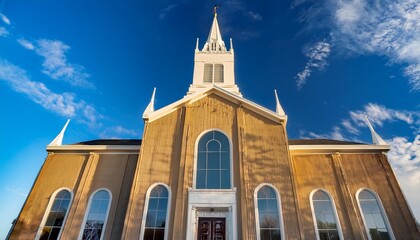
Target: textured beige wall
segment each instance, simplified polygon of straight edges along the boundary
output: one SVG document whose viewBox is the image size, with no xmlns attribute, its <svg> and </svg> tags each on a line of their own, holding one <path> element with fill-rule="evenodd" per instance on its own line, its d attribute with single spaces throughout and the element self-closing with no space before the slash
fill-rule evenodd
<svg viewBox="0 0 420 240">
<path fill-rule="evenodd" d="M 189 104 L 165 116 L 146 124 L 141 154 L 129 205 L 130 212 L 126 219 L 124 234 L 124 239 L 133 239 L 139 237 L 146 191 L 150 185 L 160 182 L 170 185 L 172 193 L 172 204 L 170 214 L 171 218 L 168 229 L 170 239 L 182 239 L 186 238 L 187 212 L 187 189 L 193 186 L 193 173 L 195 145 L 200 134 L 210 129 L 217 129 L 222 131 L 232 140 L 233 148 L 233 165 L 234 185 L 237 189 L 238 219 L 237 231 L 239 239 L 255 239 L 254 196 L 254 190 L 260 183 L 271 183 L 279 189 L 283 206 L 289 206 L 283 209 L 288 236 L 296 239 L 299 235 L 297 224 L 297 213 L 294 201 L 285 133 L 284 127 L 280 124 L 253 113 L 219 96 L 214 94 Z"/>
<path fill-rule="evenodd" d="M 111 234 L 121 236 L 127 203 L 136 164 L 138 158 L 138 154 L 107 154 L 101 155 L 92 153 L 83 155 L 77 154 L 50 154 L 46 160 L 25 205 L 11 236 L 11 239 L 33 239 L 39 227 L 53 192 L 62 187 L 67 187 L 71 189 L 74 195 L 72 203 L 70 207 L 65 226 L 62 231 L 61 239 L 77 239 L 82 227 L 81 225 L 85 215 L 88 202 L 91 193 L 100 188 L 106 188 L 112 192 L 112 202 L 105 232 L 105 239 L 111 239 Z"/>
<path fill-rule="evenodd" d="M 22 210 L 12 233 L 9 239 L 34 239 L 38 230 L 51 196 L 57 189 L 64 187 L 75 189 L 78 185 L 87 160 L 87 155 L 70 155 L 50 154 L 46 159 L 32 190 L 29 195 Z"/>
</svg>

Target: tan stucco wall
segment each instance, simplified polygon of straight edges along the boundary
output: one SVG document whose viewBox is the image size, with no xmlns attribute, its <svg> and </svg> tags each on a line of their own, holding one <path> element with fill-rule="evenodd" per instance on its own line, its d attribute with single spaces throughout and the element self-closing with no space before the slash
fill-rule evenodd
<svg viewBox="0 0 420 240">
<path fill-rule="evenodd" d="M 41 221 L 44 215 L 52 194 L 59 188 L 66 187 L 71 189 L 74 197 L 67 217 L 65 226 L 62 231 L 61 239 L 77 239 L 81 229 L 81 224 L 84 218 L 89 198 L 93 192 L 100 188 L 107 188 L 112 194 L 112 199 L 110 211 L 105 232 L 105 239 L 110 239 L 111 234 L 120 236 L 123 226 L 123 222 L 128 201 L 129 194 L 136 164 L 138 158 L 138 154 L 102 154 L 93 153 L 89 154 L 50 154 L 47 158 L 44 164 L 32 190 L 14 228 L 11 239 L 33 239 L 38 231 Z"/>
<path fill-rule="evenodd" d="M 10 237 L 10 239 L 34 239 L 38 230 L 51 196 L 57 189 L 64 187 L 75 189 L 78 185 L 87 160 L 87 155 L 68 155 L 50 154 L 46 159 L 32 190 L 29 195 L 21 212 Z"/>
</svg>

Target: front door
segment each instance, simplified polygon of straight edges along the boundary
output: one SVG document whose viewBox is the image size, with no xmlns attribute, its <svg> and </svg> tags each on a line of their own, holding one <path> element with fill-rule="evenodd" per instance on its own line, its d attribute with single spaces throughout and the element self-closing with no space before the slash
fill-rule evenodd
<svg viewBox="0 0 420 240">
<path fill-rule="evenodd" d="M 225 225 L 226 219 L 224 218 L 214 218 L 200 217 L 198 223 L 198 240 L 225 240 Z"/>
</svg>

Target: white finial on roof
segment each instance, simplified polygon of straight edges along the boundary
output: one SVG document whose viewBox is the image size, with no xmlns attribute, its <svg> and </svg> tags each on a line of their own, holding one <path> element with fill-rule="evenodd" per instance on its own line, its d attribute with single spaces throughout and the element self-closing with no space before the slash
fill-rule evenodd
<svg viewBox="0 0 420 240">
<path fill-rule="evenodd" d="M 376 133 L 371 124 L 367 116 L 365 115 L 366 122 L 371 132 L 372 138 L 372 140 L 373 144 L 378 145 L 387 145 L 387 143 Z"/>
<path fill-rule="evenodd" d="M 62 144 L 63 139 L 64 135 L 65 132 L 68 125 L 70 121 L 70 120 L 69 118 L 59 134 L 56 137 L 48 146 L 61 146 Z"/>
<path fill-rule="evenodd" d="M 280 104 L 278 97 L 277 92 L 278 91 L 274 90 L 275 94 L 276 104 L 276 113 L 279 115 L 285 115 L 285 113 L 281 105 Z"/>
<path fill-rule="evenodd" d="M 231 37 L 230 40 L 230 52 L 233 52 L 234 51 L 233 46 L 233 42 Z"/>
<path fill-rule="evenodd" d="M 154 112 L 154 101 L 155 97 L 156 87 L 154 87 L 154 88 L 151 99 L 148 105 L 143 113 L 143 118 L 147 118 L 150 113 Z"/>
</svg>

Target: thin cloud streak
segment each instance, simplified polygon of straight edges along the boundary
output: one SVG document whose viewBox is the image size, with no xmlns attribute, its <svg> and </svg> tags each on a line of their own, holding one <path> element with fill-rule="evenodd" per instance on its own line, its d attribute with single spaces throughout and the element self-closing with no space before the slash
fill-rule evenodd
<svg viewBox="0 0 420 240">
<path fill-rule="evenodd" d="M 8 35 L 9 35 L 9 34 L 8 30 L 4 27 L 0 27 L 0 37 L 4 37 Z"/>
<path fill-rule="evenodd" d="M 0 13 L 0 18 L 5 24 L 10 25 L 11 23 L 8 17 L 7 18 L 4 14 Z"/>
<path fill-rule="evenodd" d="M 19 196 L 22 197 L 26 198 L 28 194 L 28 191 L 26 190 L 15 188 L 6 187 L 5 190 L 8 192 L 10 192 Z"/>
<path fill-rule="evenodd" d="M 122 127 L 123 126 L 113 126 L 115 127 L 110 127 L 106 129 L 100 134 L 100 138 L 109 139 L 116 139 L 126 137 L 138 137 L 140 136 L 140 132 Z"/>
<path fill-rule="evenodd" d="M 31 42 L 27 40 L 23 39 L 18 39 L 17 42 L 26 49 L 34 51 L 38 55 L 44 59 L 42 64 L 43 68 L 42 72 L 51 78 L 55 80 L 65 81 L 71 85 L 86 88 L 94 88 L 93 84 L 87 80 L 90 76 L 85 70 L 83 66 L 77 64 L 69 63 L 66 54 L 70 49 L 70 47 L 61 41 L 55 40 L 41 39 L 35 42 Z"/>
<path fill-rule="evenodd" d="M 324 70 L 328 64 L 326 60 L 330 54 L 331 50 L 331 45 L 324 40 L 324 41 L 317 42 L 310 47 L 306 52 L 305 55 L 308 59 L 304 69 L 296 75 L 296 82 L 298 90 L 300 90 L 306 82 L 311 75 L 314 70 Z"/>
<path fill-rule="evenodd" d="M 55 93 L 46 87 L 43 83 L 31 80 L 25 70 L 2 59 L 0 59 L 0 81 L 6 82 L 14 91 L 25 94 L 32 101 L 40 105 L 44 108 L 61 116 L 69 118 L 75 118 L 92 128 L 102 125 L 97 120 L 103 117 L 97 112 L 93 106 L 81 100 L 76 100 L 75 95 L 71 93 Z"/>
</svg>

